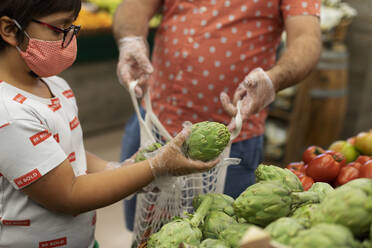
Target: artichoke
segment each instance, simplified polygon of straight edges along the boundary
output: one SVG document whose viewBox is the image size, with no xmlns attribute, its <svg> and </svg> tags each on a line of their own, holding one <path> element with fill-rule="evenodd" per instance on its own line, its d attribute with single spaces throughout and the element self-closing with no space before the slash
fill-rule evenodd
<svg viewBox="0 0 372 248">
<path fill-rule="evenodd" d="M 303 187 L 302 184 L 297 176 L 293 173 L 290 170 L 281 168 L 273 165 L 266 165 L 260 164 L 256 170 L 255 173 L 257 182 L 264 181 L 272 181 L 276 180 L 279 181 L 288 187 L 293 191 L 303 191 Z"/>
<path fill-rule="evenodd" d="M 372 196 L 372 179 L 366 178 L 358 178 L 360 179 L 356 179 L 351 181 L 341 186 L 344 188 L 355 188 L 363 190 L 367 195 Z"/>
<path fill-rule="evenodd" d="M 364 240 L 361 246 L 363 248 L 372 248 L 372 241 L 370 240 Z"/>
<path fill-rule="evenodd" d="M 300 223 L 306 227 L 310 227 L 313 222 L 314 214 L 319 206 L 319 204 L 307 204 L 300 207 L 294 211 L 292 216 L 291 217 L 298 220 Z"/>
<path fill-rule="evenodd" d="M 264 182 L 259 182 L 249 187 L 235 200 L 233 205 L 235 214 L 239 217 L 242 217 L 246 219 L 248 223 L 256 224 L 261 226 L 265 226 L 269 224 L 273 221 L 279 218 L 288 216 L 291 212 L 291 210 L 296 208 L 304 203 L 315 203 L 319 202 L 318 194 L 313 192 L 293 192 L 281 183 L 277 181 L 262 181 Z"/>
<path fill-rule="evenodd" d="M 180 248 L 199 248 L 199 246 L 196 246 L 188 244 L 184 242 L 180 243 L 181 244 L 177 247 Z"/>
<path fill-rule="evenodd" d="M 294 238 L 301 231 L 305 229 L 306 228 L 302 225 L 295 219 L 287 217 L 283 217 L 275 221 L 268 225 L 265 229 L 265 231 L 269 233 L 272 239 L 282 244 L 289 245 L 292 238 Z"/>
<path fill-rule="evenodd" d="M 228 244 L 224 241 L 215 239 L 206 239 L 200 244 L 199 248 L 230 248 L 230 245 Z"/>
<path fill-rule="evenodd" d="M 192 125 L 191 129 L 191 133 L 183 145 L 184 152 L 186 156 L 192 159 L 196 160 L 200 160 L 206 162 L 217 158 L 222 152 L 230 141 L 230 133 L 225 125 L 220 123 L 214 122 L 205 121 Z"/>
<path fill-rule="evenodd" d="M 349 228 L 356 237 L 362 238 L 368 236 L 370 231 L 370 227 L 372 222 L 372 197 L 360 188 L 355 186 L 351 186 L 347 184 L 343 185 L 327 196 L 319 206 L 314 214 L 314 223 L 330 223 L 339 224 Z"/>
<path fill-rule="evenodd" d="M 156 142 L 149 145 L 144 148 L 140 149 L 135 158 L 135 162 L 137 163 L 143 161 L 147 159 L 145 155 L 147 153 L 153 152 L 161 147 L 162 147 L 162 145 Z"/>
<path fill-rule="evenodd" d="M 327 183 L 321 182 L 317 182 L 312 185 L 312 187 L 307 191 L 312 192 L 317 192 L 319 195 L 320 202 L 321 202 L 326 198 L 328 194 L 334 191 L 334 188 L 330 185 Z"/>
<path fill-rule="evenodd" d="M 209 213 L 205 219 L 203 227 L 203 237 L 206 238 L 217 238 L 220 233 L 231 225 L 237 223 L 237 221 L 232 217 L 228 215 L 223 212 L 214 210 Z"/>
<path fill-rule="evenodd" d="M 234 211 L 232 205 L 234 201 L 234 199 L 228 195 L 216 193 L 210 193 L 206 194 L 203 194 L 196 196 L 193 200 L 192 204 L 195 210 L 196 209 L 197 209 L 200 204 L 205 197 L 212 197 L 213 201 L 210 211 L 214 210 L 223 211 L 227 214 L 231 216 L 234 215 Z"/>
<path fill-rule="evenodd" d="M 316 247 L 323 248 L 356 248 L 360 246 L 360 245 L 354 238 L 351 232 L 345 227 L 340 225 L 330 224 L 323 224 L 314 225 L 311 229 L 301 231 L 296 237 L 292 239 L 290 243 L 292 248 L 312 248 Z"/>
<path fill-rule="evenodd" d="M 240 242 L 242 238 L 247 231 L 251 225 L 247 224 L 243 224 L 237 223 L 239 224 L 234 224 L 232 225 L 228 228 L 221 232 L 218 239 L 221 240 L 225 241 L 227 243 L 232 247 L 230 248 L 239 248 L 240 246 Z"/>
<path fill-rule="evenodd" d="M 177 219 L 170 222 L 163 226 L 160 231 L 152 235 L 149 239 L 147 245 L 148 248 L 178 248 L 181 243 L 185 242 L 190 245 L 199 245 L 202 237 L 202 234 L 198 227 L 208 212 L 210 207 L 212 203 L 212 199 L 210 197 L 206 197 L 200 205 L 191 219 Z"/>
</svg>

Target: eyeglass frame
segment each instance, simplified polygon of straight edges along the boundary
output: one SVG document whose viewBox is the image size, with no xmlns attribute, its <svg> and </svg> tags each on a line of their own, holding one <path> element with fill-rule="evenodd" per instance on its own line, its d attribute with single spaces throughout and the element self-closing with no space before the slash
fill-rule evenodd
<svg viewBox="0 0 372 248">
<path fill-rule="evenodd" d="M 73 25 L 73 24 L 69 27 L 65 29 L 62 29 L 50 24 L 34 19 L 31 20 L 31 21 L 47 27 L 52 30 L 62 33 L 63 33 L 62 49 L 63 48 L 67 48 L 70 44 L 75 36 L 77 35 L 81 28 L 81 26 L 77 25 Z M 69 40 L 67 44 L 63 45 L 66 41 L 67 34 L 69 33 L 72 28 L 74 30 L 70 40 Z"/>
</svg>

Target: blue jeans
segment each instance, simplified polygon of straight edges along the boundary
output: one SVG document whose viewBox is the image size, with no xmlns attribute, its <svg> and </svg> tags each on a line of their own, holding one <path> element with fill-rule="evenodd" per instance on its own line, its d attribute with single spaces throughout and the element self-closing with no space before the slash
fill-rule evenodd
<svg viewBox="0 0 372 248">
<path fill-rule="evenodd" d="M 230 157 L 241 158 L 241 162 L 239 165 L 235 165 L 228 167 L 225 184 L 224 193 L 233 197 L 234 198 L 238 197 L 247 187 L 255 183 L 255 176 L 254 172 L 258 165 L 262 161 L 263 155 L 263 136 L 259 136 L 250 139 L 232 144 Z M 140 143 L 140 130 L 137 115 L 133 115 L 127 123 L 122 141 L 121 162 L 130 157 L 139 149 Z M 124 208 L 126 227 L 133 232 L 136 201 L 136 196 L 130 200 L 124 200 Z M 144 110 L 141 108 L 141 114 L 144 115 Z"/>
</svg>

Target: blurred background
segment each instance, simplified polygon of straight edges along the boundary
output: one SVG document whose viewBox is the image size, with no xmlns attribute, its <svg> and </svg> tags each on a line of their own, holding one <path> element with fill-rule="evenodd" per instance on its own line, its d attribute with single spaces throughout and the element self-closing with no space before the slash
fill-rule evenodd
<svg viewBox="0 0 372 248">
<path fill-rule="evenodd" d="M 344 140 L 372 128 L 372 37 L 372 0 L 323 0 L 321 19 L 323 46 L 322 56 L 316 68 L 306 79 L 295 87 L 289 88 L 279 93 L 274 103 L 270 106 L 265 135 L 265 162 L 283 166 L 291 162 L 301 160 L 302 152 L 310 145 L 316 145 L 326 148 L 336 140 Z M 78 39 L 78 58 L 76 63 L 61 75 L 71 84 L 78 101 L 80 119 L 84 132 L 87 149 L 108 160 L 118 160 L 124 127 L 126 122 L 133 112 L 131 101 L 127 92 L 119 83 L 116 76 L 116 68 L 118 52 L 111 30 L 112 16 L 120 0 L 90 0 L 85 2 L 77 23 L 83 27 Z M 129 247 L 131 235 L 124 227 L 122 206 L 120 202 L 98 211 L 97 238 L 102 247 Z M 150 23 L 151 28 L 148 39 L 151 48 L 156 28 L 162 20 L 160 14 L 153 18 Z M 285 34 L 283 40 L 283 48 L 285 44 Z"/>
</svg>

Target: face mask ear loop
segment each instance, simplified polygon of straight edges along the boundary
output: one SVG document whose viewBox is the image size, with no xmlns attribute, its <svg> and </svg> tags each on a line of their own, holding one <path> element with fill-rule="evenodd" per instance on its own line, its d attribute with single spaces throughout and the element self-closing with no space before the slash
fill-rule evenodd
<svg viewBox="0 0 372 248">
<path fill-rule="evenodd" d="M 30 40 L 31 38 L 28 34 L 15 19 L 12 19 L 13 23 L 16 25 L 19 30 L 23 31 L 27 38 Z M 20 52 L 22 51 L 19 47 L 17 44 L 16 49 Z"/>
</svg>

